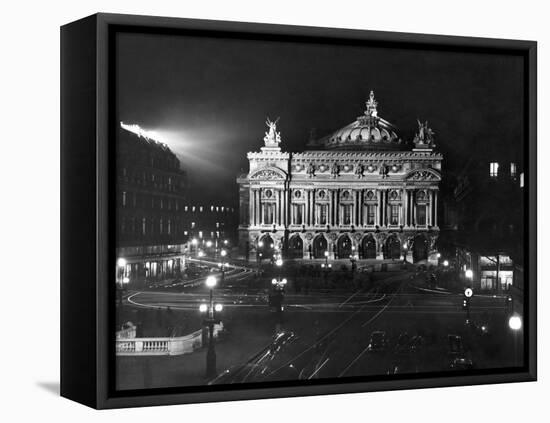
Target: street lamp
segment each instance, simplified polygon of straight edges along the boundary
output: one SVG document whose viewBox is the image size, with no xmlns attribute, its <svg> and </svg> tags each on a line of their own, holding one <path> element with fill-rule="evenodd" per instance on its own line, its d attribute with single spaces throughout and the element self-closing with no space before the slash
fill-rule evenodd
<svg viewBox="0 0 550 423">
<path fill-rule="evenodd" d="M 214 340 L 214 325 L 219 323 L 220 321 L 216 313 L 222 312 L 223 306 L 220 304 L 214 304 L 213 297 L 213 290 L 217 283 L 215 276 L 210 276 L 206 279 L 205 283 L 209 290 L 209 304 L 204 303 L 200 304 L 199 311 L 207 316 L 203 319 L 203 323 L 208 329 L 209 338 L 208 339 L 208 348 L 206 358 L 206 377 L 211 378 L 216 376 L 216 356 Z"/>
<path fill-rule="evenodd" d="M 443 262 L 443 266 L 446 267 L 450 266 L 449 265 L 449 261 L 448 260 L 444 260 Z"/>
<path fill-rule="evenodd" d="M 509 326 L 512 331 L 514 340 L 514 363 L 518 363 L 518 341 L 519 331 L 521 330 L 522 326 L 522 320 L 520 316 L 516 314 L 514 314 L 509 318 L 508 323 Z"/>
<path fill-rule="evenodd" d="M 218 265 L 221 269 L 221 284 L 223 287 L 225 280 L 225 274 L 226 264 L 228 264 L 224 261 L 224 257 L 226 257 L 227 253 L 227 251 L 223 249 L 222 249 L 220 253 L 222 257 L 222 261 Z"/>
<path fill-rule="evenodd" d="M 467 279 L 472 280 L 473 278 L 473 271 L 470 269 L 466 269 L 465 272 L 465 276 Z"/>
<path fill-rule="evenodd" d="M 125 268 L 127 263 L 126 259 L 122 258 L 117 258 L 116 275 L 116 279 L 117 295 L 119 304 L 122 306 L 122 301 L 124 286 L 124 280 L 127 279 L 129 283 L 129 279 L 125 277 Z"/>
<path fill-rule="evenodd" d="M 287 284 L 286 278 L 272 278 L 272 285 L 274 292 L 271 299 L 271 305 L 275 307 L 277 314 L 278 319 L 277 320 L 276 333 L 280 332 L 280 328 L 283 322 L 283 311 L 284 291 Z"/>
<path fill-rule="evenodd" d="M 199 262 L 199 267 L 202 267 L 202 257 L 206 254 L 201 250 L 199 250 L 197 256 L 198 254 Z"/>
</svg>

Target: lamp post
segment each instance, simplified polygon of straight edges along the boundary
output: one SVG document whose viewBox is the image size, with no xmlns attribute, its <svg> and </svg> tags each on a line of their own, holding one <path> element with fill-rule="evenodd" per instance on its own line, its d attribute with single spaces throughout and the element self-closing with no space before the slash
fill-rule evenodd
<svg viewBox="0 0 550 423">
<path fill-rule="evenodd" d="M 332 266 L 332 264 L 327 262 L 329 261 L 328 260 L 329 252 L 327 251 L 324 252 L 325 259 L 325 263 L 323 263 L 322 262 L 321 267 L 323 270 L 323 276 L 324 282 L 326 285 L 327 277 L 328 273 Z"/>
<path fill-rule="evenodd" d="M 403 262 L 406 263 L 407 263 L 407 258 L 408 248 L 407 241 L 405 241 L 403 245 Z"/>
<path fill-rule="evenodd" d="M 224 249 L 222 249 L 220 253 L 221 257 L 222 257 L 221 266 L 221 284 L 223 287 L 225 280 L 225 268 L 226 264 L 225 261 L 224 261 L 227 254 L 226 250 Z"/>
<path fill-rule="evenodd" d="M 272 304 L 275 308 L 277 314 L 276 333 L 280 332 L 281 327 L 283 323 L 283 310 L 284 292 L 287 281 L 285 278 L 272 278 L 272 285 L 274 293 L 273 296 Z"/>
<path fill-rule="evenodd" d="M 512 331 L 514 340 L 514 364 L 518 364 L 518 339 L 519 333 L 522 328 L 522 319 L 518 314 L 514 314 L 509 318 L 508 323 L 509 327 Z"/>
<path fill-rule="evenodd" d="M 202 257 L 204 257 L 205 253 L 201 250 L 199 250 L 197 254 L 198 255 L 199 263 L 199 268 L 202 268 Z"/>
<path fill-rule="evenodd" d="M 257 250 L 256 248 L 257 254 L 257 274 L 259 277 L 260 273 L 261 267 L 261 262 L 263 254 L 261 250 L 260 252 L 260 249 L 263 249 L 264 244 L 263 241 L 259 241 L 257 244 Z"/>
<path fill-rule="evenodd" d="M 192 245 L 195 253 L 196 254 L 198 253 L 198 249 L 197 248 L 198 242 L 197 238 L 193 238 L 191 242 Z"/>
<path fill-rule="evenodd" d="M 464 290 L 463 307 L 467 313 L 467 318 L 466 322 L 469 323 L 470 321 L 470 301 L 474 293 L 472 289 L 468 287 Z"/>
<path fill-rule="evenodd" d="M 129 283 L 129 279 L 125 277 L 125 269 L 127 262 L 124 258 L 118 258 L 116 265 L 116 278 L 117 296 L 119 305 L 122 306 L 122 302 L 125 278 Z"/>
<path fill-rule="evenodd" d="M 209 300 L 208 304 L 203 303 L 199 307 L 200 312 L 205 315 L 203 323 L 208 329 L 208 348 L 206 356 L 206 378 L 212 378 L 216 376 L 216 356 L 214 338 L 214 325 L 219 323 L 220 321 L 217 314 L 221 312 L 223 308 L 222 304 L 214 304 L 213 297 L 213 290 L 217 283 L 215 276 L 209 276 L 206 280 L 205 284 L 209 289 Z"/>
</svg>

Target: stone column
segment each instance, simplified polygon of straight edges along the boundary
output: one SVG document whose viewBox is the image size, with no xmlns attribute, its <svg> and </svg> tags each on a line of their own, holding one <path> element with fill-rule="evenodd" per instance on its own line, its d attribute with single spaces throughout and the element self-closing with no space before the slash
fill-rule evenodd
<svg viewBox="0 0 550 423">
<path fill-rule="evenodd" d="M 249 189 L 249 219 L 248 225 L 250 226 L 254 226 L 254 218 L 255 220 L 254 209 L 255 193 L 250 187 Z"/>
<path fill-rule="evenodd" d="M 378 189 L 380 190 L 377 190 L 378 198 L 378 214 L 377 218 L 378 224 L 381 228 L 382 226 L 383 218 L 382 205 L 383 201 L 382 200 L 382 190 Z"/>
<path fill-rule="evenodd" d="M 416 225 L 416 191 L 413 191 L 413 196 L 411 200 L 411 204 L 413 209 L 413 224 Z"/>
<path fill-rule="evenodd" d="M 437 212 L 438 214 L 438 191 L 436 190 L 434 191 L 435 201 L 434 219 L 434 226 L 437 227 L 438 227 Z"/>
<path fill-rule="evenodd" d="M 404 195 L 404 210 L 403 208 L 404 220 L 403 225 L 406 227 L 408 227 L 408 221 L 409 203 L 408 205 L 409 199 L 409 193 L 407 189 L 404 189 L 403 193 Z"/>
<path fill-rule="evenodd" d="M 433 210 L 433 204 L 434 194 L 433 190 L 430 190 L 430 196 L 429 194 L 430 203 L 428 206 L 428 212 L 429 210 L 428 217 L 428 224 L 429 226 L 433 226 L 432 216 Z"/>
</svg>

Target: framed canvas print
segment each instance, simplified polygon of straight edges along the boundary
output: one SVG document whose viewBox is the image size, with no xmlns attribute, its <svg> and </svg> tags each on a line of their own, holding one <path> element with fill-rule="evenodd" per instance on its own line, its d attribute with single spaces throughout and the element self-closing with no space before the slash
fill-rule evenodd
<svg viewBox="0 0 550 423">
<path fill-rule="evenodd" d="M 62 224 L 61 331 L 61 395 L 93 407 L 105 408 L 536 380 L 536 42 L 269 25 L 121 15 L 97 14 L 61 28 L 61 220 Z"/>
</svg>

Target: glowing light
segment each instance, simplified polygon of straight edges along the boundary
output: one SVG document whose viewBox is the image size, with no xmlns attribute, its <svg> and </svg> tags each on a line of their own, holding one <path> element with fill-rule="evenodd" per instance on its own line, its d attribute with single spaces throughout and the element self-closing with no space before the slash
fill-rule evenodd
<svg viewBox="0 0 550 423">
<path fill-rule="evenodd" d="M 147 140 L 151 140 L 161 144 L 165 144 L 160 140 L 160 136 L 154 131 L 149 131 L 145 130 L 136 124 L 126 124 L 121 121 L 120 124 L 121 128 L 122 128 L 143 138 Z"/>
<path fill-rule="evenodd" d="M 464 294 L 467 298 L 471 298 L 473 295 L 473 290 L 470 288 L 466 288 L 464 292 Z"/>
<path fill-rule="evenodd" d="M 127 262 L 126 259 L 122 258 L 120 258 L 117 260 L 117 264 L 119 267 L 123 267 L 125 266 Z"/>
<path fill-rule="evenodd" d="M 508 323 L 509 323 L 509 325 L 510 329 L 515 330 L 520 330 L 522 326 L 522 322 L 521 317 L 517 316 L 519 315 L 513 315 L 515 316 L 511 316 Z"/>
<path fill-rule="evenodd" d="M 208 308 L 207 304 L 203 304 L 205 303 L 201 304 L 200 303 L 199 310 L 199 311 L 204 313 L 205 312 L 209 309 Z"/>
<path fill-rule="evenodd" d="M 278 266 L 282 266 L 283 262 L 284 261 L 280 258 L 276 260 L 276 265 Z"/>
<path fill-rule="evenodd" d="M 277 280 L 276 279 L 272 279 L 272 284 L 275 285 L 277 284 Z"/>
<path fill-rule="evenodd" d="M 329 252 L 327 251 L 324 252 L 325 257 L 328 257 L 329 256 Z"/>
<path fill-rule="evenodd" d="M 264 245 L 262 241 L 258 242 L 258 247 L 262 248 Z"/>
<path fill-rule="evenodd" d="M 202 251 L 199 251 L 198 254 L 199 257 L 202 257 L 206 254 Z"/>
<path fill-rule="evenodd" d="M 471 269 L 467 269 L 465 272 L 465 274 L 466 278 L 471 279 L 473 278 L 473 271 Z"/>
<path fill-rule="evenodd" d="M 282 285 L 286 285 L 287 283 L 287 279 L 285 278 L 283 279 L 282 279 L 281 283 Z"/>
<path fill-rule="evenodd" d="M 439 254 L 438 252 L 436 256 L 438 257 L 436 258 L 438 258 L 442 257 L 441 256 L 440 252 Z"/>
<path fill-rule="evenodd" d="M 443 263 L 443 264 L 445 267 L 449 266 L 449 264 L 448 260 L 444 260 Z"/>
<path fill-rule="evenodd" d="M 221 304 L 216 304 L 214 308 L 215 311 L 217 312 L 221 312 L 223 308 L 223 305 Z"/>
<path fill-rule="evenodd" d="M 227 254 L 226 250 L 221 250 L 221 256 L 224 257 L 227 255 Z"/>
<path fill-rule="evenodd" d="M 192 242 L 192 245 L 196 246 L 198 242 L 199 241 L 195 238 L 193 238 L 191 242 Z"/>
<path fill-rule="evenodd" d="M 211 288 L 215 287 L 215 286 L 217 282 L 215 277 L 214 276 L 210 276 L 206 279 L 206 283 L 205 281 L 207 287 Z"/>
<path fill-rule="evenodd" d="M 206 245 L 209 249 L 212 245 L 212 241 L 207 241 L 206 244 Z"/>
<path fill-rule="evenodd" d="M 124 277 L 122 280 L 123 283 L 125 284 L 129 283 L 130 279 L 129 281 L 129 277 Z"/>
</svg>

